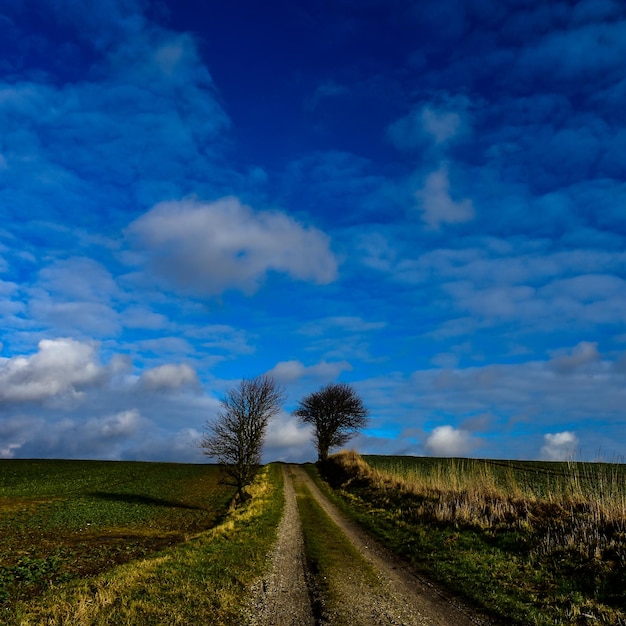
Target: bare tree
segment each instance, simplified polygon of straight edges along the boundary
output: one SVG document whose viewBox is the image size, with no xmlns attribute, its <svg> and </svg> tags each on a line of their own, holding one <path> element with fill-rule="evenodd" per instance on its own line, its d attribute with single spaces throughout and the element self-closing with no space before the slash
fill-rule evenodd
<svg viewBox="0 0 626 626">
<path fill-rule="evenodd" d="M 221 401 L 222 408 L 214 422 L 207 422 L 204 435 L 199 444 L 204 454 L 215 459 L 221 464 L 229 482 L 235 485 L 240 499 L 245 499 L 244 488 L 252 481 L 261 461 L 261 453 L 267 425 L 272 416 L 279 412 L 284 400 L 284 391 L 271 377 L 263 376 L 251 380 L 243 379 L 238 386 L 229 390 Z"/>
<path fill-rule="evenodd" d="M 343 445 L 356 434 L 358 430 L 366 426 L 369 412 L 358 395 L 350 385 L 342 383 L 328 385 L 316 392 L 310 394 L 302 399 L 293 413 L 302 423 L 311 424 L 314 428 L 313 438 L 317 448 L 319 462 L 327 459 L 330 448 Z"/>
</svg>

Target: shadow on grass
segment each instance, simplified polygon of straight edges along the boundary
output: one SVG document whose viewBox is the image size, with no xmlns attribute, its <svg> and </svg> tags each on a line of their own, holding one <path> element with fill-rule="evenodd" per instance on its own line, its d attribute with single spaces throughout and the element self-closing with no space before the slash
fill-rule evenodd
<svg viewBox="0 0 626 626">
<path fill-rule="evenodd" d="M 191 510 L 205 510 L 205 508 L 176 501 L 157 498 L 139 494 L 121 493 L 97 492 L 88 494 L 92 497 L 108 501 L 161 507 L 186 509 Z"/>
</svg>

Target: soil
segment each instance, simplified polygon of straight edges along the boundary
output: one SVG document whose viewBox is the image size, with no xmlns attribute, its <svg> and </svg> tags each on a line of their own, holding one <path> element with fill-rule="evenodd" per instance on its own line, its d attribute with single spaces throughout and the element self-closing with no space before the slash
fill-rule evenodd
<svg viewBox="0 0 626 626">
<path fill-rule="evenodd" d="M 391 554 L 361 528 L 346 518 L 320 491 L 301 466 L 288 465 L 283 468 L 285 480 L 285 512 L 280 526 L 277 544 L 271 556 L 271 565 L 267 577 L 256 585 L 253 591 L 249 614 L 249 626 L 322 626 L 339 622 L 356 626 L 380 626 L 384 625 L 411 626 L 487 626 L 495 623 L 417 575 L 402 561 Z M 344 534 L 373 568 L 376 574 L 376 584 L 356 571 L 341 581 L 340 588 L 334 590 L 341 598 L 340 606 L 341 616 L 312 610 L 316 592 L 306 568 L 306 561 L 293 481 L 304 483 L 315 499 L 337 526 L 338 531 Z"/>
</svg>

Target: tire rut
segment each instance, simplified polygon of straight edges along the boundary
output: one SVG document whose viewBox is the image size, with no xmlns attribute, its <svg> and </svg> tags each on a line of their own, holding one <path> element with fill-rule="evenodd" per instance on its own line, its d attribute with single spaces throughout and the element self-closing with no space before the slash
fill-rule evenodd
<svg viewBox="0 0 626 626">
<path fill-rule="evenodd" d="M 322 493 L 300 465 L 283 466 L 285 497 L 285 511 L 279 529 L 277 544 L 271 556 L 271 569 L 269 575 L 253 591 L 253 601 L 248 626 L 323 626 L 337 622 L 360 626 L 396 625 L 401 626 L 488 626 L 494 623 L 416 575 L 406 564 L 390 553 L 361 528 L 346 518 Z M 340 583 L 337 589 L 333 589 L 341 599 L 339 615 L 323 617 L 314 613 L 311 602 L 316 592 L 307 582 L 315 578 L 307 572 L 303 538 L 293 481 L 303 484 L 337 527 L 349 540 L 376 573 L 377 583 L 373 585 L 356 571 Z"/>
<path fill-rule="evenodd" d="M 252 592 L 253 602 L 249 614 L 248 626 L 315 626 L 307 582 L 303 539 L 293 482 L 291 476 L 293 466 L 283 467 L 285 506 L 283 516 L 278 531 L 278 540 L 271 556 L 271 565 L 269 575 L 261 581 Z"/>
</svg>

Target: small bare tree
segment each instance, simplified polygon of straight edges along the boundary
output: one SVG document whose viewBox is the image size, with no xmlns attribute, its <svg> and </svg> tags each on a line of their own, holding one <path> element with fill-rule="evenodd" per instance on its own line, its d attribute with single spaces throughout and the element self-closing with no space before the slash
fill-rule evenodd
<svg viewBox="0 0 626 626">
<path fill-rule="evenodd" d="M 207 422 L 204 435 L 199 444 L 204 454 L 217 460 L 221 465 L 229 482 L 235 485 L 240 499 L 245 499 L 244 488 L 252 481 L 261 462 L 261 453 L 267 425 L 272 416 L 280 411 L 284 398 L 284 391 L 270 376 L 262 376 L 251 380 L 243 379 L 238 386 L 229 390 L 221 400 L 222 408 L 215 421 Z"/>
<path fill-rule="evenodd" d="M 302 423 L 311 424 L 314 428 L 313 436 L 317 449 L 319 462 L 327 459 L 330 448 L 343 445 L 361 429 L 367 425 L 367 417 L 369 413 L 359 396 L 350 385 L 344 383 L 330 384 L 316 392 L 310 394 L 301 400 L 293 414 L 299 418 Z"/>
</svg>

